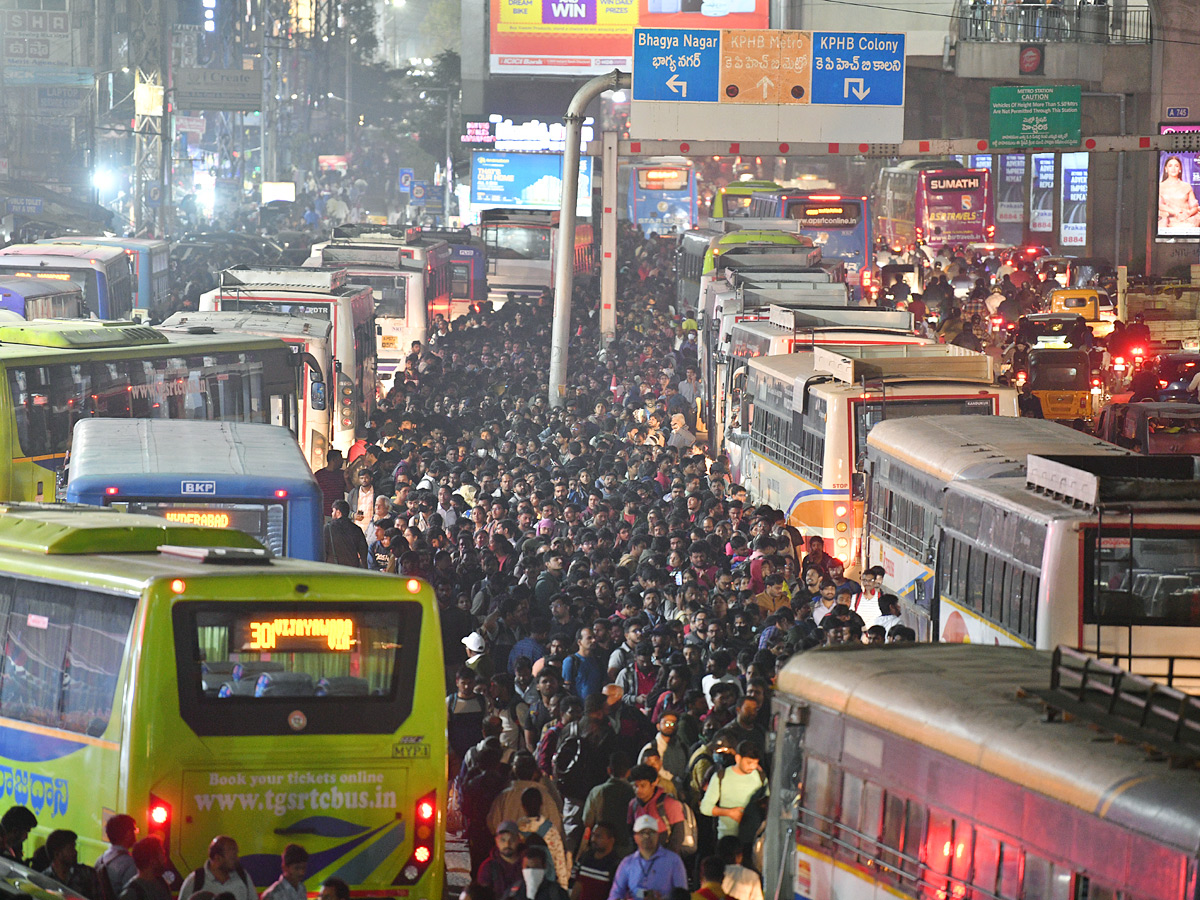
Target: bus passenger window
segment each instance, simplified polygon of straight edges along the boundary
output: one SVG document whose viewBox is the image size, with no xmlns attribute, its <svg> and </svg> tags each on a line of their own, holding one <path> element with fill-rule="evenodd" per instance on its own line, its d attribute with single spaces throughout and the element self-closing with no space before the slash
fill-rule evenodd
<svg viewBox="0 0 1200 900">
<path fill-rule="evenodd" d="M 835 790 L 831 775 L 831 767 L 826 763 L 810 757 L 806 762 L 803 788 L 802 805 L 805 811 L 803 822 L 807 830 L 830 833 L 832 828 L 831 818 L 836 806 L 835 801 Z"/>
<path fill-rule="evenodd" d="M 1024 900 L 1071 900 L 1072 872 L 1054 864 L 1032 853 L 1026 852 L 1024 871 Z"/>
<path fill-rule="evenodd" d="M 972 895 L 979 900 L 984 900 L 993 896 L 996 890 L 1000 851 L 1000 840 L 982 829 L 977 829 L 974 849 L 972 883 L 978 890 Z"/>
<path fill-rule="evenodd" d="M 1019 900 L 1021 887 L 1020 878 L 1021 871 L 1020 860 L 1021 852 L 1018 847 L 1010 843 L 1004 842 L 1001 847 L 999 878 L 996 895 L 1004 900 Z"/>
<path fill-rule="evenodd" d="M 884 811 L 881 837 L 880 841 L 882 845 L 893 850 L 902 850 L 902 844 L 907 805 L 905 799 L 889 793 L 886 797 Z M 902 866 L 900 856 L 896 853 L 882 852 L 880 858 L 884 864 L 898 869 Z"/>
</svg>

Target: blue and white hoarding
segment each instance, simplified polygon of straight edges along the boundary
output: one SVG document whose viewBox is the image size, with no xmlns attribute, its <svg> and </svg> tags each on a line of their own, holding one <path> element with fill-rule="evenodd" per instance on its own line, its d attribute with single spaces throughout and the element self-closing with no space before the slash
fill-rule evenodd
<svg viewBox="0 0 1200 900">
<path fill-rule="evenodd" d="M 471 204 L 484 208 L 560 209 L 562 194 L 562 154 L 535 154 L 476 152 L 472 154 Z M 591 217 L 592 173 L 592 158 L 582 156 L 580 163 L 577 216 Z"/>
</svg>

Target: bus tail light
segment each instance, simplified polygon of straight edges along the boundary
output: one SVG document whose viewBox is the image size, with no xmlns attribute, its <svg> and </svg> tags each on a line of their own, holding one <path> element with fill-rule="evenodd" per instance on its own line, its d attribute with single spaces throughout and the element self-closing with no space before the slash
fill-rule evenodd
<svg viewBox="0 0 1200 900">
<path fill-rule="evenodd" d="M 160 838 L 169 856 L 170 848 L 170 835 L 172 819 L 172 809 L 170 804 L 151 793 L 149 800 L 149 805 L 147 818 L 148 828 L 148 833 Z"/>
<path fill-rule="evenodd" d="M 413 848 L 410 858 L 393 881 L 394 885 L 413 885 L 421 878 L 432 861 L 437 831 L 437 793 L 433 791 L 419 798 L 415 803 L 413 823 Z"/>
<path fill-rule="evenodd" d="M 274 491 L 274 496 L 279 499 L 286 499 L 288 495 L 288 491 L 285 489 L 279 489 Z"/>
<path fill-rule="evenodd" d="M 105 496 L 116 496 L 119 492 L 119 488 L 115 486 L 110 486 L 105 488 Z"/>
</svg>

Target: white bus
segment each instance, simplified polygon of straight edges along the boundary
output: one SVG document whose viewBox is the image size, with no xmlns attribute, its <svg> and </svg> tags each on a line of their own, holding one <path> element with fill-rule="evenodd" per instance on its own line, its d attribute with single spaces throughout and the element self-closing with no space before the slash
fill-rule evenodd
<svg viewBox="0 0 1200 900">
<path fill-rule="evenodd" d="M 789 523 L 809 534 L 823 537 L 827 551 L 853 566 L 859 562 L 865 491 L 864 473 L 867 436 L 873 426 L 882 420 L 936 414 L 1017 415 L 1017 391 L 994 383 L 992 358 L 951 345 L 931 344 L 826 348 L 817 345 L 812 352 L 751 359 L 737 427 L 731 426 L 726 443 L 732 463 L 738 459 L 740 479 L 755 501 L 784 510 Z"/>
<path fill-rule="evenodd" d="M 764 894 L 782 900 L 904 900 L 1194 900 L 1200 865 L 1200 780 L 1192 763 L 1198 751 L 1193 724 L 1200 715 L 1198 701 L 1064 649 L 1053 654 L 1012 647 L 909 646 L 818 650 L 794 655 L 780 673 L 774 701 L 773 761 L 765 835 Z"/>
<path fill-rule="evenodd" d="M 765 298 L 762 291 L 743 290 L 743 312 L 724 315 L 722 324 L 730 326 L 727 333 L 717 333 L 717 353 L 708 352 L 709 332 L 705 332 L 701 348 L 702 364 L 711 368 L 704 373 L 711 378 L 712 423 L 709 431 L 717 435 L 717 447 L 723 441 L 727 424 L 737 414 L 738 388 L 744 387 L 750 359 L 809 351 L 815 346 L 862 346 L 933 343 L 913 333 L 912 314 L 906 311 L 862 307 L 814 306 L 782 306 L 777 302 L 745 312 L 746 297 L 752 303 L 785 299 L 789 302 L 802 293 L 784 297 L 782 292 L 771 290 Z M 706 400 L 711 396 L 706 386 Z"/>
<path fill-rule="evenodd" d="M 952 482 L 1024 476 L 1029 454 L 1122 457 L 1131 457 L 1136 454 L 1056 422 L 1028 418 L 960 416 L 927 416 L 879 422 L 867 438 L 867 495 L 864 524 L 864 565 L 878 565 L 884 569 L 886 589 L 900 597 L 905 621 L 924 640 L 941 633 L 931 619 L 935 603 L 934 578 L 946 491 Z"/>
<path fill-rule="evenodd" d="M 348 376 L 335 372 L 331 321 L 320 317 L 263 310 L 218 312 L 177 312 L 157 328 L 169 333 L 208 330 L 217 333 L 251 334 L 279 338 L 291 347 L 305 365 L 298 367 L 297 393 L 299 412 L 298 442 L 314 472 L 325 465 L 328 449 L 332 447 L 346 453 L 355 440 L 354 428 L 345 426 L 330 410 L 328 392 L 349 384 Z"/>
<path fill-rule="evenodd" d="M 333 372 L 327 376 L 336 393 L 334 408 L 335 429 L 354 431 L 363 425 L 374 408 L 378 388 L 376 376 L 376 332 L 372 292 L 369 287 L 348 284 L 345 270 L 321 270 L 293 267 L 236 267 L 220 272 L 218 288 L 200 297 L 200 311 L 268 311 L 300 316 L 315 316 L 332 324 Z"/>
<path fill-rule="evenodd" d="M 1192 459 L 1185 457 L 1030 456 L 1025 477 L 953 482 L 947 489 L 935 571 L 938 599 L 933 615 L 941 641 L 1015 645 L 1048 649 L 1064 643 L 1108 657 L 1133 658 L 1133 670 L 1154 675 L 1154 658 L 1192 654 L 1192 667 L 1200 665 L 1194 654 L 1200 619 L 1200 481 L 1194 480 Z"/>
<path fill-rule="evenodd" d="M 558 211 L 490 209 L 481 213 L 480 233 L 487 253 L 489 298 L 497 307 L 511 299 L 536 299 L 553 295 L 556 260 L 561 252 L 573 253 L 573 266 L 576 282 L 595 275 L 596 257 L 595 241 L 592 224 L 577 222 L 569 245 L 560 234 Z"/>
</svg>

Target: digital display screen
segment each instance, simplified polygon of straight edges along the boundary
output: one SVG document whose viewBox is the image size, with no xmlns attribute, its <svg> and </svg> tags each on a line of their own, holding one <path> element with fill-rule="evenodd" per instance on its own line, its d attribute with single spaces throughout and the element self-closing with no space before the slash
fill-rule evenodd
<svg viewBox="0 0 1200 900">
<path fill-rule="evenodd" d="M 264 505 L 250 504 L 207 504 L 191 503 L 183 504 L 164 502 L 144 502 L 130 501 L 127 507 L 129 512 L 155 515 L 176 523 L 225 529 L 233 528 L 254 536 L 265 535 L 265 523 L 266 509 Z"/>
<path fill-rule="evenodd" d="M 940 193 L 964 191 L 975 191 L 980 189 L 983 185 L 982 175 L 967 173 L 930 175 L 928 179 L 928 190 L 932 193 Z"/>
<path fill-rule="evenodd" d="M 233 652 L 348 652 L 355 647 L 358 624 L 355 618 L 344 616 L 320 616 L 309 614 L 239 619 L 234 623 L 233 638 Z"/>
<path fill-rule="evenodd" d="M 680 168 L 638 169 L 637 176 L 639 189 L 646 190 L 679 191 L 688 189 L 689 175 L 689 170 Z"/>
<path fill-rule="evenodd" d="M 813 227 L 838 228 L 851 228 L 857 226 L 861 220 L 861 204 L 846 202 L 807 202 L 788 206 L 789 218 L 801 221 Z"/>
<path fill-rule="evenodd" d="M 1158 209 L 1156 238 L 1168 240 L 1200 240 L 1200 205 L 1196 198 L 1196 192 L 1200 187 L 1200 154 L 1193 152 L 1160 151 L 1156 178 Z M 1160 125 L 1160 134 L 1200 132 L 1200 125 L 1172 125 Z"/>
</svg>

